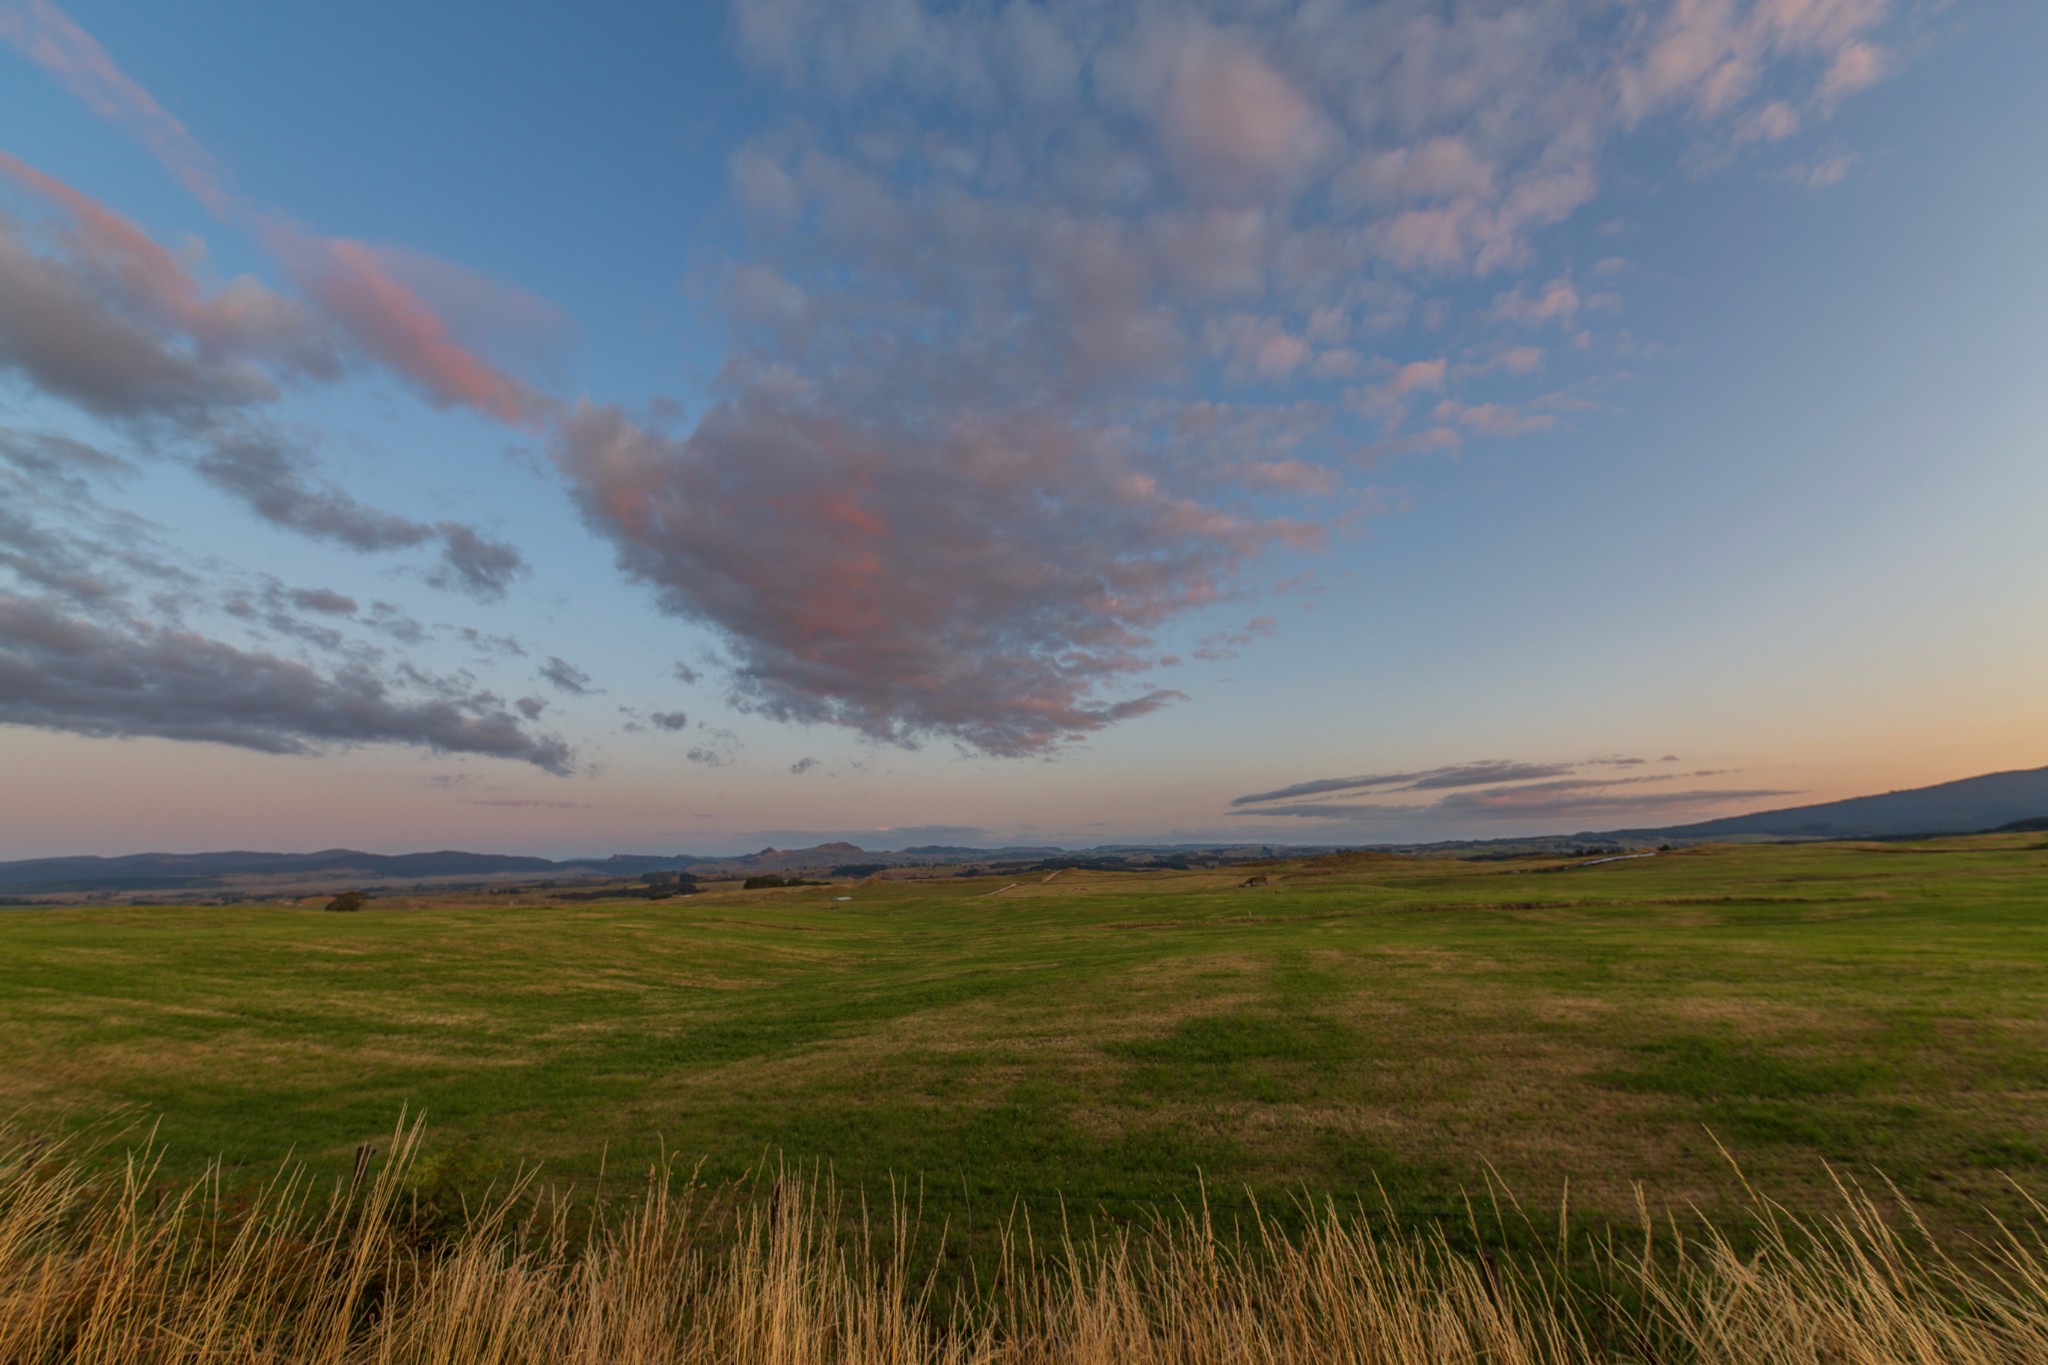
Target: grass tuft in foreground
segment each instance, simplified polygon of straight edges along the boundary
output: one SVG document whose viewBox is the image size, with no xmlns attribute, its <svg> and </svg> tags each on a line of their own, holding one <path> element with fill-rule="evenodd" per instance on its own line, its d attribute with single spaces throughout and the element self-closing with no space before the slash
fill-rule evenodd
<svg viewBox="0 0 2048 1365">
<path fill-rule="evenodd" d="M 146 1153 L 108 1162 L 110 1147 L 0 1139 L 0 1360 L 107 1362 L 860 1362 L 1478 1362 L 1683 1361 L 1744 1363 L 2033 1362 L 2048 1359 L 2048 1250 L 2039 1221 L 1952 1256 L 1933 1246 L 1905 1210 L 1843 1185 L 1833 1217 L 1800 1221 L 1759 1198 L 1740 1253 L 1728 1236 L 1644 1227 L 1640 1243 L 1573 1248 L 1562 1234 L 1541 1258 L 1461 1254 L 1445 1238 L 1376 1232 L 1370 1220 L 1327 1208 L 1290 1236 L 1259 1220 L 1239 1236 L 1187 1211 L 1134 1234 L 1042 1236 L 1013 1225 L 994 1278 L 943 1305 L 888 1247 L 912 1245 L 903 1208 L 875 1223 L 845 1209 L 827 1183 L 784 1178 L 751 1192 L 655 1178 L 629 1213 L 575 1233 L 569 1209 L 523 1186 L 438 1223 L 411 1193 L 421 1131 L 401 1129 L 386 1160 L 364 1155 L 353 1178 L 320 1186 L 289 1168 L 250 1196 L 226 1198 L 216 1177 L 162 1198 Z"/>
</svg>

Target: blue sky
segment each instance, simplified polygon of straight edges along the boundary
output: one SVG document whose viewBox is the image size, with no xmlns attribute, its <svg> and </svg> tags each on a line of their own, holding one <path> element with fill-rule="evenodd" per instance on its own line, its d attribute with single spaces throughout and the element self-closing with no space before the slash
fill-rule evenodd
<svg viewBox="0 0 2048 1365">
<path fill-rule="evenodd" d="M 2048 185 L 2033 171 L 2048 105 L 2028 61 L 2048 37 L 2048 13 L 2026 4 L 1800 0 L 1464 5 L 750 5 L 566 16 L 553 7 L 0 4 L 0 690 L 0 856 L 223 846 L 717 851 L 803 841 L 1407 840 L 1657 824 L 2048 762 L 2045 596 Z M 1267 802 L 1245 795 L 1405 774 Z"/>
</svg>

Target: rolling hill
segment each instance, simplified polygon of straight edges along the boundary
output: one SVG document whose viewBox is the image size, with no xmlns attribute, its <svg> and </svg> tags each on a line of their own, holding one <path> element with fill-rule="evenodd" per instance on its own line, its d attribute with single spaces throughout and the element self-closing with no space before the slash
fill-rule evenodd
<svg viewBox="0 0 2048 1365">
<path fill-rule="evenodd" d="M 2048 767 L 1988 774 L 1920 788 L 1728 817 L 1688 825 L 1612 832 L 1611 837 L 1655 837 L 1694 840 L 1745 838 L 1784 839 L 1890 837 L 1919 834 L 1959 834 L 1987 831 L 2048 816 Z"/>
<path fill-rule="evenodd" d="M 697 870 L 698 875 L 826 874 L 855 865 L 924 866 L 1059 859 L 1124 866 L 1154 865 L 1166 854 L 1196 852 L 1228 859 L 1272 855 L 1270 845 L 1105 846 L 1079 851 L 1047 847 L 978 848 L 934 845 L 877 853 L 850 843 L 829 843 L 800 850 L 765 849 L 737 857 L 626 854 L 565 860 L 454 851 L 382 855 L 338 848 L 303 854 L 237 851 L 187 854 L 145 853 L 114 857 L 57 857 L 0 862 L 0 896 L 148 893 L 192 894 L 238 888 L 271 894 L 295 888 L 445 884 L 466 879 L 487 882 L 541 878 L 632 878 L 648 872 Z M 1459 841 L 1399 846 L 1404 852 L 1588 841 L 1636 845 L 1666 841 L 1849 839 L 2048 829 L 2048 767 L 1982 775 L 1932 786 L 1754 813 L 1691 824 L 1506 841 Z"/>
<path fill-rule="evenodd" d="M 478 854 L 451 850 L 384 856 L 341 848 L 303 854 L 235 851 L 187 854 L 145 853 L 112 857 L 82 856 L 32 859 L 0 863 L 0 892 L 26 892 L 171 890 L 216 885 L 235 878 L 307 878 L 386 882 L 514 875 L 539 876 L 591 874 L 629 877 L 647 871 L 684 869 L 699 860 L 688 857 L 625 855 L 568 861 L 510 855 Z"/>
</svg>

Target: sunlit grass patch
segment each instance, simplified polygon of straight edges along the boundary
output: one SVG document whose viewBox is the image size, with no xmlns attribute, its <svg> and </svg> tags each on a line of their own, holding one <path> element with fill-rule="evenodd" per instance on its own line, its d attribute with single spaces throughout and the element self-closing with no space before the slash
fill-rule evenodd
<svg viewBox="0 0 2048 1365">
<path fill-rule="evenodd" d="M 1269 886 L 1243 891 L 1232 875 L 1071 873 L 990 899 L 1001 880 L 955 879 L 818 888 L 551 906 L 464 899 L 342 916 L 276 906 L 35 910 L 0 916 L 0 1098 L 35 1124 L 131 1103 L 167 1119 L 167 1172 L 187 1176 L 216 1154 L 242 1182 L 287 1148 L 333 1174 L 403 1106 L 432 1114 L 437 1141 L 589 1191 L 604 1163 L 615 1191 L 665 1145 L 726 1179 L 773 1150 L 868 1189 L 922 1179 L 938 1222 L 996 1198 L 1122 1217 L 1209 1190 L 1234 1215 L 1253 1192 L 1277 1209 L 1302 1189 L 1392 1199 L 1400 1217 L 1433 1219 L 1495 1167 L 1520 1188 L 1552 1196 L 1570 1176 L 1581 1226 L 1627 1225 L 1639 1180 L 1659 1199 L 1726 1213 L 1742 1198 L 1714 1144 L 1718 1137 L 1789 1202 L 1830 1197 L 1824 1164 L 1886 1172 L 1940 1226 L 1963 1228 L 1983 1205 L 2021 1212 L 2003 1175 L 2048 1176 L 2048 866 L 2037 849 L 1998 839 L 1914 846 L 1713 848 L 1551 874 L 1509 864 L 1389 859 L 1268 867 Z"/>
</svg>

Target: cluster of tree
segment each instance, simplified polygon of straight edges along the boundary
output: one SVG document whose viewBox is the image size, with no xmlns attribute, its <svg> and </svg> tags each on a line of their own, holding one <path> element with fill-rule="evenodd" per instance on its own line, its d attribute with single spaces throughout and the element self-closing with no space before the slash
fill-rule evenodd
<svg viewBox="0 0 2048 1365">
<path fill-rule="evenodd" d="M 1234 864 L 1239 860 L 1196 856 L 1141 853 L 1137 854 L 1069 854 L 1051 858 L 1025 861 L 995 861 L 962 866 L 952 873 L 956 877 L 1039 875 L 1068 870 L 1083 871 L 1136 871 L 1209 869 Z"/>
<path fill-rule="evenodd" d="M 771 875 L 755 875 L 747 878 L 743 884 L 743 889 L 751 890 L 760 889 L 830 885 L 830 882 L 805 880 L 797 877 L 787 878 Z"/>
<path fill-rule="evenodd" d="M 552 899 L 568 902 L 626 899 L 664 900 L 675 897 L 697 894 L 701 887 L 688 876 L 671 872 L 642 875 L 637 884 L 629 884 L 622 887 L 603 887 L 586 891 L 556 892 Z"/>
</svg>

